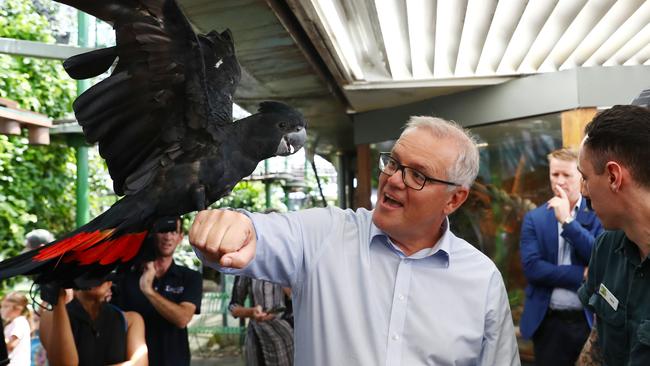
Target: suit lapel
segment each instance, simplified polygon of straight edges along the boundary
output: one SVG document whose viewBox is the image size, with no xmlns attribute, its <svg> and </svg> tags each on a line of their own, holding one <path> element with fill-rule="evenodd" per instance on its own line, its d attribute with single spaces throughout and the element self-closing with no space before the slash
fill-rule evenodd
<svg viewBox="0 0 650 366">
<path fill-rule="evenodd" d="M 576 220 L 584 227 L 588 226 L 592 223 L 595 218 L 595 215 L 590 211 L 588 209 L 586 205 L 586 200 L 583 196 L 581 203 L 581 204 L 576 216 Z"/>
<path fill-rule="evenodd" d="M 552 264 L 557 264 L 558 256 L 558 226 L 553 209 L 548 209 L 547 207 L 544 217 L 544 225 L 545 239 L 543 244 L 546 248 L 549 255 L 548 259 Z"/>
</svg>

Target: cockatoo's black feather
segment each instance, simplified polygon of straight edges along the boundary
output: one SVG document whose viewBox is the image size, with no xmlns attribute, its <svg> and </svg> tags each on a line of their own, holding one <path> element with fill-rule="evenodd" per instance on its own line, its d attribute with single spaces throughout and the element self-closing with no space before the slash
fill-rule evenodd
<svg viewBox="0 0 650 366">
<path fill-rule="evenodd" d="M 81 79 L 97 76 L 113 67 L 112 74 L 79 96 L 73 106 L 78 121 L 88 142 L 98 144 L 101 156 L 105 159 L 117 194 L 125 196 L 108 210 L 84 226 L 46 246 L 0 263 L 0 278 L 23 274 L 37 274 L 38 283 L 55 283 L 65 286 L 80 286 L 109 272 L 122 263 L 127 263 L 138 255 L 154 221 L 161 216 L 178 215 L 205 208 L 229 192 L 238 181 L 251 174 L 259 161 L 277 155 L 288 155 L 302 147 L 306 138 L 306 124 L 301 113 L 279 102 L 262 102 L 257 114 L 232 122 L 233 97 L 240 79 L 240 67 L 236 59 L 233 36 L 229 30 L 197 35 L 174 0 L 58 0 L 114 25 L 116 35 L 116 46 L 77 55 L 65 61 L 64 66 L 70 77 Z"/>
</svg>

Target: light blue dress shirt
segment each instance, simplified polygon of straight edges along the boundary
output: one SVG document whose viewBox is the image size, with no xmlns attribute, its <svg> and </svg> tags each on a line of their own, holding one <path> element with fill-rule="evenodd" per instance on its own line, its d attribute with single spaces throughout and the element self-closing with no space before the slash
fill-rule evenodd
<svg viewBox="0 0 650 366">
<path fill-rule="evenodd" d="M 553 289 L 550 300 L 549 307 L 556 310 L 581 310 L 583 307 L 576 291 L 569 290 L 563 288 L 557 287 Z M 558 222 L 558 252 L 557 265 L 572 265 L 571 255 L 572 247 L 571 243 L 566 241 L 562 235 L 563 228 L 562 223 Z M 580 198 L 571 211 L 571 217 L 575 219 L 576 216 L 581 204 L 582 196 Z"/>
<path fill-rule="evenodd" d="M 205 264 L 227 273 L 239 274 L 278 283 L 292 288 L 295 322 L 295 365 L 483 365 L 487 366 L 520 365 L 518 351 L 508 299 L 501 275 L 491 260 L 465 241 L 457 237 L 447 228 L 440 241 L 432 247 L 407 256 L 380 230 L 371 221 L 371 212 L 364 209 L 355 211 L 336 208 L 308 209 L 288 214 L 248 214 L 252 220 L 257 234 L 256 258 L 243 270 L 221 268 L 213 262 Z"/>
</svg>

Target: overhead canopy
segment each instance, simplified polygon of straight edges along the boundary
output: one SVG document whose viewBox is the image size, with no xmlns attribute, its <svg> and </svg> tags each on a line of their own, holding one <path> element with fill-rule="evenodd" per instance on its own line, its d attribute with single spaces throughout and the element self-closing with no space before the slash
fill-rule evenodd
<svg viewBox="0 0 650 366">
<path fill-rule="evenodd" d="M 245 72 L 236 100 L 245 108 L 254 109 L 254 105 L 263 99 L 280 99 L 301 108 L 309 119 L 311 130 L 321 152 L 352 148 L 351 120 L 345 113 L 358 113 L 398 106 L 488 85 L 493 85 L 531 74 L 549 73 L 581 67 L 595 66 L 650 65 L 650 2 L 641 0 L 558 0 L 540 1 L 512 0 L 456 0 L 452 1 L 420 0 L 180 0 L 181 5 L 195 26 L 201 31 L 231 29 L 234 34 L 239 59 Z"/>
<path fill-rule="evenodd" d="M 650 2 L 641 0 L 564 0 L 560 1 L 490 0 L 463 0 L 447 1 L 425 0 L 357 0 L 289 0 L 304 10 L 303 24 L 313 23 L 315 31 L 309 33 L 313 42 L 320 42 L 320 35 L 326 35 L 329 55 L 335 63 L 331 69 L 339 71 L 338 79 L 351 106 L 357 112 L 393 106 L 485 85 L 501 83 L 515 77 L 543 72 L 554 72 L 578 67 L 650 64 Z"/>
<path fill-rule="evenodd" d="M 561 72 L 585 67 L 600 68 L 650 65 L 650 0 L 558 0 L 538 1 L 516 0 L 253 0 L 177 0 L 199 32 L 232 30 L 243 74 L 235 102 L 253 113 L 262 100 L 280 100 L 299 108 L 308 119 L 310 146 L 322 154 L 354 150 L 353 120 L 365 120 L 382 116 L 381 111 L 460 92 L 503 83 L 532 74 Z M 0 39 L 0 52 L 56 58 L 46 46 Z"/>
</svg>

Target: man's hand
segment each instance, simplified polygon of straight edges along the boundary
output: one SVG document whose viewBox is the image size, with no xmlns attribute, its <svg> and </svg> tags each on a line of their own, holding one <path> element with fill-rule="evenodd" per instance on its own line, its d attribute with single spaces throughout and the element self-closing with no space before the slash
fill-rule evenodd
<svg viewBox="0 0 650 366">
<path fill-rule="evenodd" d="M 152 261 L 144 263 L 143 272 L 140 278 L 139 282 L 139 286 L 143 294 L 147 295 L 154 292 L 153 285 L 153 281 L 155 277 L 156 271 L 154 265 Z"/>
<path fill-rule="evenodd" d="M 261 305 L 258 305 L 253 308 L 253 313 L 251 317 L 258 322 L 262 322 L 271 320 L 275 318 L 275 314 L 269 314 L 264 311 L 263 310 Z"/>
<path fill-rule="evenodd" d="M 189 233 L 190 244 L 200 251 L 207 260 L 218 263 L 225 267 L 242 268 L 249 264 L 255 257 L 256 241 L 256 234 L 251 220 L 245 215 L 234 211 L 224 210 L 206 210 L 198 213 L 195 218 Z"/>
<path fill-rule="evenodd" d="M 555 196 L 549 200 L 547 205 L 548 209 L 553 209 L 556 218 L 558 222 L 563 223 L 571 214 L 570 202 L 568 197 L 565 191 L 557 184 L 554 191 L 559 195 Z"/>
</svg>

